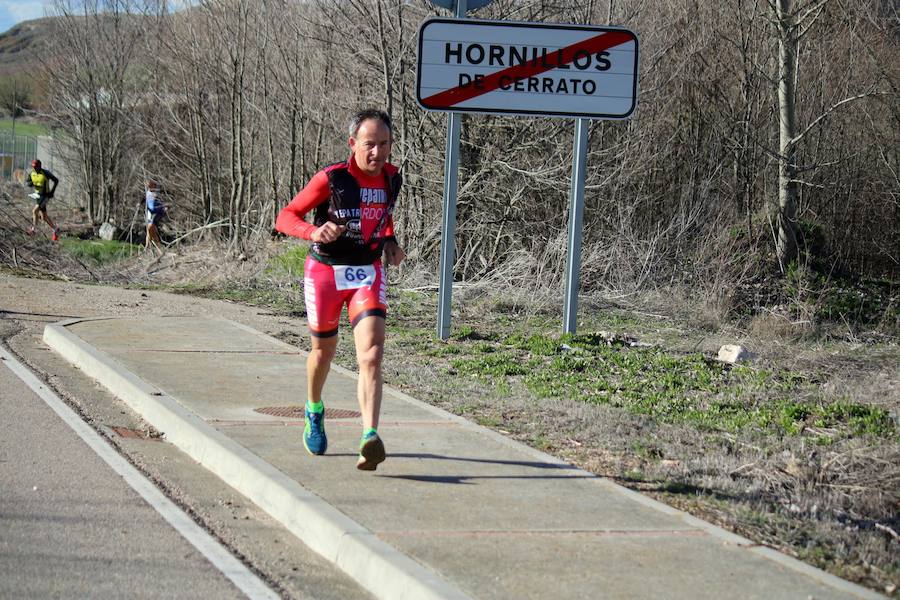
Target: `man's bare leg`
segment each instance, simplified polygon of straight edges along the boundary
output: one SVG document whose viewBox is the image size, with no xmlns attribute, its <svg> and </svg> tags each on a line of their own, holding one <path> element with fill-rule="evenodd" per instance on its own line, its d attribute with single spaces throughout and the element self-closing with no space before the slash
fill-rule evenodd
<svg viewBox="0 0 900 600">
<path fill-rule="evenodd" d="M 382 365 L 385 336 L 385 319 L 379 316 L 369 316 L 359 321 L 354 329 L 354 338 L 359 368 L 358 392 L 358 398 L 364 429 L 377 428 L 378 424 L 382 397 Z"/>
<path fill-rule="evenodd" d="M 56 229 L 54 222 L 51 219 L 48 214 L 45 210 L 41 210 L 40 213 L 42 218 L 51 229 L 54 230 Z"/>
<path fill-rule="evenodd" d="M 328 337 L 321 337 L 311 336 L 311 343 L 312 347 L 307 360 L 307 401 L 314 403 L 322 402 L 322 391 L 329 372 L 331 363 L 335 355 L 338 339 L 338 335 Z"/>
<path fill-rule="evenodd" d="M 363 436 L 360 443 L 360 455 L 356 467 L 361 470 L 374 471 L 386 457 L 384 445 L 376 431 L 379 421 L 383 387 L 382 372 L 382 365 L 385 334 L 385 322 L 383 317 L 369 316 L 359 321 L 354 329 L 354 337 L 359 368 L 358 399 L 363 421 Z"/>
<path fill-rule="evenodd" d="M 56 227 L 55 225 L 45 210 L 38 205 L 34 205 L 32 212 L 32 226 L 28 234 L 34 234 L 39 220 L 43 220 L 50 228 L 53 235 L 53 239 L 56 240 Z"/>
</svg>

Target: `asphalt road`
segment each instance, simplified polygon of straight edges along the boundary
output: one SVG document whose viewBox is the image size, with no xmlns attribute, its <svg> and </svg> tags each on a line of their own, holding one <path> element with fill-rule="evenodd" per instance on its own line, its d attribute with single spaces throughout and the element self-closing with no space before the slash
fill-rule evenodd
<svg viewBox="0 0 900 600">
<path fill-rule="evenodd" d="M 238 598 L 247 597 L 186 540 L 67 426 L 48 405 L 0 362 L 0 598 Z M 228 485 L 167 442 L 117 436 L 111 429 L 121 427 L 139 430 L 145 425 L 138 415 L 48 348 L 42 341 L 44 325 L 68 318 L 136 314 L 218 314 L 271 333 L 299 325 L 234 304 L 160 293 L 17 277 L 0 272 L 0 344 L 81 416 L 81 421 L 152 481 L 157 493 L 162 493 L 215 539 L 219 551 L 229 553 L 283 598 L 326 600 L 364 600 L 372 596 Z"/>
<path fill-rule="evenodd" d="M 7 367 L 0 367 L 0 414 L 4 415 L 0 427 L 0 598 L 117 597 L 243 598 L 242 594 L 80 438 L 48 405 Z"/>
</svg>

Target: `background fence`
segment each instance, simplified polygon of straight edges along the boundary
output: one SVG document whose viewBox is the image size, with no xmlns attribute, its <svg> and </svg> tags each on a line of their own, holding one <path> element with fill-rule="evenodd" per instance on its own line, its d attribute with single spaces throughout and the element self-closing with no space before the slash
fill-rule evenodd
<svg viewBox="0 0 900 600">
<path fill-rule="evenodd" d="M 38 140 L 36 136 L 16 135 L 5 133 L 0 133 L 0 177 L 4 180 L 13 180 L 16 176 L 17 171 L 21 171 L 24 175 L 30 167 L 31 161 L 37 157 L 38 151 Z"/>
</svg>

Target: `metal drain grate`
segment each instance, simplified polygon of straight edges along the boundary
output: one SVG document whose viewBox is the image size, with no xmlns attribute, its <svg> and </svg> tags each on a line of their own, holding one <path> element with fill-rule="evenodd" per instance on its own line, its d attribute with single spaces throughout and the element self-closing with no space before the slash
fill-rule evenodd
<svg viewBox="0 0 900 600">
<path fill-rule="evenodd" d="M 284 407 L 269 407 L 255 408 L 254 412 L 271 416 L 295 419 L 304 419 L 304 406 L 286 406 Z M 361 413 L 353 410 L 339 409 L 332 409 L 325 407 L 325 419 L 344 419 L 357 418 L 361 417 Z"/>
</svg>

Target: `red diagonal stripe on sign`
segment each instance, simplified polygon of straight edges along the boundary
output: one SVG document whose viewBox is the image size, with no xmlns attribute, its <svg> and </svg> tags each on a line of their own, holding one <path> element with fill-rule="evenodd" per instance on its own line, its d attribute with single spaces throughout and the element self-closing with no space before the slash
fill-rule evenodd
<svg viewBox="0 0 900 600">
<path fill-rule="evenodd" d="M 633 40 L 631 32 L 606 32 L 579 42 L 547 55 L 548 59 L 554 60 L 554 64 L 544 65 L 540 58 L 533 65 L 531 60 L 521 64 L 512 66 L 484 77 L 477 88 L 474 84 L 452 88 L 423 99 L 422 104 L 430 108 L 448 108 L 465 101 L 498 89 L 501 81 L 514 81 L 536 75 L 573 62 L 576 54 L 586 52 L 592 55 Z"/>
</svg>

